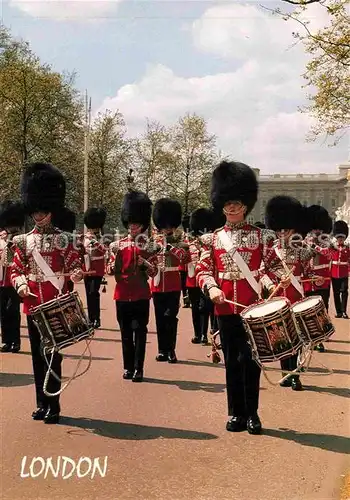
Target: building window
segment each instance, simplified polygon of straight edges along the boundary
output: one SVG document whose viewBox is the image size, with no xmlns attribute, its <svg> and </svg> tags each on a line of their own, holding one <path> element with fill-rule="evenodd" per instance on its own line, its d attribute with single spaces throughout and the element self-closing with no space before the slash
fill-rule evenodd
<svg viewBox="0 0 350 500">
<path fill-rule="evenodd" d="M 317 205 L 322 206 L 323 202 L 324 201 L 320 199 L 319 198 L 316 202 Z"/>
<path fill-rule="evenodd" d="M 336 199 L 334 198 L 333 197 L 331 201 L 332 205 L 332 208 L 336 208 Z"/>
</svg>

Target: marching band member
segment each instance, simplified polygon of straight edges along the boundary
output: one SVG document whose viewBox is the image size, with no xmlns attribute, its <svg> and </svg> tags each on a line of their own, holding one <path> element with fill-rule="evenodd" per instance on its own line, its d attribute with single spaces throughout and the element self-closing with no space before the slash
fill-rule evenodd
<svg viewBox="0 0 350 500">
<path fill-rule="evenodd" d="M 54 215 L 53 225 L 59 229 L 64 232 L 73 234 L 76 229 L 76 214 L 71 210 L 65 207 L 59 212 Z M 74 288 L 74 283 L 67 277 L 65 289 L 69 292 L 73 292 Z M 77 249 L 81 248 L 77 239 L 74 244 L 77 245 Z"/>
<path fill-rule="evenodd" d="M 158 271 L 156 276 L 152 278 L 151 288 L 155 311 L 158 345 L 158 354 L 155 359 L 158 361 L 167 361 L 171 363 L 177 363 L 176 351 L 177 329 L 178 321 L 177 317 L 179 309 L 181 289 L 181 278 L 179 268 L 180 264 L 186 262 L 187 256 L 187 247 L 184 243 L 182 237 L 182 232 L 175 232 L 181 223 L 182 213 L 181 205 L 177 201 L 167 198 L 163 198 L 158 200 L 155 204 L 153 212 L 153 221 L 158 231 L 155 237 L 155 243 L 162 248 L 161 252 L 157 254 Z"/>
<path fill-rule="evenodd" d="M 190 232 L 187 241 L 189 245 L 190 262 L 188 264 L 188 274 L 186 284 L 191 304 L 192 319 L 194 330 L 194 336 L 191 341 L 195 344 L 201 343 L 207 346 L 208 340 L 207 334 L 210 314 L 212 309 L 210 300 L 202 291 L 197 282 L 195 274 L 195 268 L 199 259 L 201 248 L 201 236 L 208 232 L 212 231 L 212 211 L 205 208 L 200 208 L 191 213 L 189 226 Z"/>
<path fill-rule="evenodd" d="M 331 279 L 331 261 L 329 255 L 324 255 L 317 251 L 310 262 L 311 273 L 315 274 L 315 279 L 305 282 L 304 285 L 305 296 L 311 296 L 316 295 L 321 296 L 328 313 L 329 306 Z M 312 242 L 316 241 L 319 246 L 324 248 L 329 242 L 329 236 L 332 231 L 332 220 L 327 210 L 319 205 L 313 205 L 307 208 L 307 215 L 311 232 L 307 237 L 307 241 L 311 239 Z M 322 342 L 314 348 L 320 352 L 324 352 L 325 348 Z"/>
<path fill-rule="evenodd" d="M 339 220 L 334 223 L 333 232 L 336 242 L 330 253 L 332 259 L 331 268 L 332 286 L 337 318 L 341 318 L 348 319 L 347 311 L 348 291 L 348 284 L 350 265 L 350 246 L 344 242 L 349 234 L 349 227 L 345 221 Z"/>
<path fill-rule="evenodd" d="M 202 237 L 203 244 L 200 259 L 195 270 L 199 285 L 215 304 L 215 312 L 217 316 L 225 362 L 229 422 L 225 425 L 228 431 L 235 432 L 246 430 L 251 434 L 261 434 L 261 424 L 258 414 L 260 368 L 253 359 L 240 313 L 244 307 L 252 304 L 258 299 L 260 288 L 258 281 L 260 277 L 263 284 L 269 290 L 275 289 L 272 278 L 277 280 L 275 272 L 280 271 L 282 283 L 288 283 L 288 278 L 283 276 L 283 268 L 273 248 L 275 234 L 255 227 L 246 222 L 246 218 L 256 204 L 258 192 L 258 183 L 254 171 L 243 163 L 222 161 L 213 173 L 211 197 L 214 210 L 224 212 L 226 219 L 224 227 Z M 263 261 L 270 275 L 260 276 L 259 269 Z M 235 303 L 227 303 L 226 299 Z"/>
<path fill-rule="evenodd" d="M 13 238 L 20 233 L 25 221 L 25 214 L 22 204 L 8 201 L 0 205 L 0 227 L 4 230 L 2 236 L 0 234 L 0 317 L 3 347 L 2 345 L 1 352 L 19 352 L 21 343 L 20 334 L 20 299 L 12 285 L 10 275 L 10 267 L 13 259 L 14 249 Z"/>
<path fill-rule="evenodd" d="M 116 282 L 114 297 L 116 302 L 117 320 L 119 324 L 121 333 L 124 370 L 123 379 L 130 379 L 134 382 L 142 382 L 143 375 L 149 317 L 150 300 L 151 296 L 148 277 L 157 274 L 157 267 L 149 263 L 147 259 L 152 255 L 146 232 L 150 223 L 152 207 L 152 203 L 147 195 L 139 191 L 130 191 L 125 195 L 121 213 L 121 219 L 123 224 L 128 231 L 128 236 L 110 244 L 110 258 L 108 264 L 108 274 L 114 274 Z"/>
<path fill-rule="evenodd" d="M 102 240 L 102 229 L 105 223 L 107 212 L 102 208 L 89 208 L 84 215 L 84 223 L 87 229 L 83 239 L 84 255 L 84 271 L 94 273 L 91 275 L 86 275 L 84 279 L 87 301 L 89 321 L 95 329 L 99 329 L 101 325 L 100 318 L 100 289 L 102 280 L 105 273 L 105 256 L 107 249 Z"/>
<path fill-rule="evenodd" d="M 276 252 L 282 262 L 291 272 L 291 283 L 287 286 L 282 286 L 281 291 L 276 295 L 281 295 L 289 299 L 292 305 L 304 297 L 304 290 L 301 278 L 311 276 L 310 265 L 310 261 L 315 252 L 309 247 L 303 244 L 303 238 L 301 226 L 305 224 L 307 216 L 305 209 L 297 199 L 287 196 L 280 195 L 272 198 L 267 202 L 265 219 L 268 228 L 276 232 L 278 239 L 276 242 Z M 284 387 L 292 387 L 293 390 L 298 391 L 303 390 L 299 375 L 291 375 L 280 384 Z M 287 372 L 295 370 L 297 366 L 298 353 L 286 359 L 281 360 L 281 369 Z M 316 285 L 320 282 L 316 280 Z"/>
<path fill-rule="evenodd" d="M 32 216 L 35 225 L 34 229 L 27 234 L 16 236 L 13 240 L 15 247 L 13 262 L 11 266 L 11 277 L 12 283 L 19 295 L 23 300 L 25 314 L 27 314 L 28 328 L 31 349 L 36 392 L 37 408 L 32 415 L 33 420 L 43 420 L 48 424 L 58 424 L 60 411 L 59 396 L 46 396 L 43 391 L 44 382 L 47 371 L 47 365 L 42 353 L 41 339 L 40 334 L 31 316 L 31 309 L 53 299 L 62 291 L 64 284 L 64 277 L 55 277 L 56 273 L 71 272 L 71 280 L 76 283 L 82 279 L 82 274 L 79 256 L 78 252 L 74 249 L 71 235 L 66 234 L 53 227 L 52 220 L 54 214 L 63 209 L 66 189 L 65 181 L 60 171 L 50 164 L 34 163 L 25 168 L 21 183 L 21 190 L 22 200 L 27 213 Z M 50 374 L 47 386 L 48 392 L 52 393 L 59 392 L 61 385 L 61 355 L 56 353 L 53 359 L 52 369 L 59 379 Z"/>
</svg>

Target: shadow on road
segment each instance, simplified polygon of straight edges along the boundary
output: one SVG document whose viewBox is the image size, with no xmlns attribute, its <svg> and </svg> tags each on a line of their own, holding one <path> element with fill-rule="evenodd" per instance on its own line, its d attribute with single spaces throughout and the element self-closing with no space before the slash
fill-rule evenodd
<svg viewBox="0 0 350 500">
<path fill-rule="evenodd" d="M 83 355 L 82 359 L 80 355 L 68 354 L 66 354 L 63 349 L 63 351 L 61 351 L 61 354 L 63 354 L 64 358 L 77 359 L 88 360 L 91 358 L 88 356 Z M 92 356 L 92 360 L 95 361 L 105 361 L 114 360 L 114 358 L 100 357 L 96 357 Z M 17 354 L 30 355 L 31 355 L 31 352 L 25 351 L 21 351 Z"/>
<path fill-rule="evenodd" d="M 315 367 L 309 367 L 308 369 L 308 373 L 309 372 L 324 374 L 328 374 L 326 370 L 321 368 Z M 331 368 L 333 374 L 350 375 L 350 371 L 341 369 L 337 369 Z M 306 372 L 305 376 L 307 374 Z"/>
<path fill-rule="evenodd" d="M 350 438 L 335 435 L 311 433 L 303 433 L 289 429 L 268 429 L 264 428 L 263 434 L 269 436 L 286 440 L 293 441 L 299 444 L 312 447 L 343 454 L 350 454 Z"/>
<path fill-rule="evenodd" d="M 176 385 L 179 389 L 189 391 L 197 391 L 201 390 L 206 392 L 217 393 L 221 393 L 225 391 L 226 385 L 217 383 L 210 383 L 193 381 L 179 380 L 169 380 L 149 378 L 148 377 L 144 379 L 144 382 L 156 384 L 169 385 Z"/>
<path fill-rule="evenodd" d="M 305 390 L 314 392 L 330 394 L 333 395 L 348 398 L 350 398 L 350 389 L 348 388 L 332 387 L 328 387 L 308 386 L 303 384 Z"/>
<path fill-rule="evenodd" d="M 0 387 L 14 387 L 30 385 L 34 383 L 34 376 L 30 374 L 26 374 L 6 373 L 0 373 Z"/>
<path fill-rule="evenodd" d="M 349 355 L 350 352 L 348 351 L 334 350 L 326 349 L 325 353 L 330 354 L 344 354 Z"/>
<path fill-rule="evenodd" d="M 85 418 L 62 417 L 59 424 L 83 429 L 96 435 L 115 439 L 136 440 L 145 440 L 162 438 L 171 439 L 207 440 L 218 439 L 216 435 L 207 433 L 189 430 L 161 427 L 146 426 L 142 425 L 118 422 L 114 422 L 101 420 L 96 420 Z"/>
<path fill-rule="evenodd" d="M 340 340 L 335 340 L 331 339 L 330 342 L 333 343 L 339 343 L 350 344 L 350 341 L 339 339 Z"/>
</svg>

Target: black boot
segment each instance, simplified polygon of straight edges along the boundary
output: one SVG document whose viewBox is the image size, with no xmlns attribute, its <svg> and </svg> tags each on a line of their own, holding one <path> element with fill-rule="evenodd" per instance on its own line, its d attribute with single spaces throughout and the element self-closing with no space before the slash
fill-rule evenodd
<svg viewBox="0 0 350 500">
<path fill-rule="evenodd" d="M 247 428 L 247 420 L 245 417 L 241 416 L 232 416 L 230 420 L 226 423 L 226 430 L 230 432 L 241 432 L 246 430 Z"/>
<path fill-rule="evenodd" d="M 59 410 L 53 409 L 49 409 L 45 415 L 44 419 L 44 423 L 47 424 L 55 424 L 59 423 L 60 417 L 60 415 Z"/>
<path fill-rule="evenodd" d="M 130 370 L 125 370 L 123 374 L 123 379 L 127 380 L 131 380 L 133 377 L 133 372 Z"/>
<path fill-rule="evenodd" d="M 39 407 L 41 408 L 37 408 L 34 412 L 33 410 L 32 416 L 33 420 L 44 420 L 44 418 L 48 410 L 46 409 L 48 408 Z"/>
<path fill-rule="evenodd" d="M 201 341 L 199 337 L 195 336 L 191 339 L 191 342 L 194 344 L 199 344 Z"/>
<path fill-rule="evenodd" d="M 174 318 L 171 322 L 169 326 L 170 332 L 169 330 L 170 350 L 168 356 L 168 362 L 171 363 L 177 363 L 177 359 L 175 349 L 176 351 L 177 331 L 178 319 Z"/>
<path fill-rule="evenodd" d="M 252 434 L 257 435 L 261 433 L 262 429 L 262 425 L 259 417 L 257 413 L 255 413 L 255 414 L 248 417 L 247 424 L 247 429 L 249 434 Z"/>
<path fill-rule="evenodd" d="M 156 357 L 156 361 L 160 362 L 164 362 L 168 360 L 168 355 L 165 353 L 161 353 L 160 351 Z"/>
<path fill-rule="evenodd" d="M 20 344 L 13 344 L 11 349 L 13 353 L 18 353 L 20 350 Z"/>
<path fill-rule="evenodd" d="M 293 375 L 291 384 L 292 390 L 297 391 L 302 391 L 303 389 L 302 383 L 301 382 L 299 376 L 294 376 Z"/>
<path fill-rule="evenodd" d="M 134 374 L 132 378 L 132 381 L 135 382 L 142 382 L 143 380 L 143 371 L 141 370 L 135 370 Z"/>
<path fill-rule="evenodd" d="M 1 352 L 11 352 L 11 344 L 4 344 L 1 348 Z"/>
<path fill-rule="evenodd" d="M 289 377 L 287 378 L 280 383 L 280 386 L 283 387 L 291 387 L 292 383 L 291 377 Z M 286 373 L 282 372 L 282 377 L 285 377 L 286 375 Z"/>
</svg>

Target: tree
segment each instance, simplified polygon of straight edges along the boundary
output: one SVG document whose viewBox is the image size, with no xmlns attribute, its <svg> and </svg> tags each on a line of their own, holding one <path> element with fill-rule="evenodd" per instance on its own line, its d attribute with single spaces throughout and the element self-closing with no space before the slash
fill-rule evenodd
<svg viewBox="0 0 350 500">
<path fill-rule="evenodd" d="M 333 138 L 335 145 L 346 134 L 350 123 L 350 100 L 349 96 L 350 82 L 350 31 L 349 0 L 282 0 L 298 6 L 292 13 L 283 13 L 278 9 L 278 13 L 283 15 L 285 20 L 293 20 L 297 22 L 301 29 L 293 33 L 296 40 L 302 42 L 306 51 L 310 55 L 310 59 L 306 66 L 306 70 L 303 76 L 306 81 L 305 87 L 310 91 L 308 95 L 309 104 L 300 110 L 309 113 L 315 118 L 316 124 L 311 130 L 307 140 L 314 140 L 321 135 L 325 134 Z M 329 24 L 313 33 L 308 21 L 302 19 L 310 3 L 317 3 L 326 10 L 329 16 Z"/>
<path fill-rule="evenodd" d="M 173 162 L 169 148 L 170 137 L 169 130 L 158 122 L 146 120 L 146 130 L 142 137 L 134 141 L 135 160 L 137 167 L 137 183 L 151 198 L 156 199 L 165 194 L 164 178 L 168 176 L 168 164 Z"/>
<path fill-rule="evenodd" d="M 16 196 L 22 169 L 30 161 L 51 161 L 68 176 L 68 200 L 74 204 L 75 209 L 80 209 L 79 195 L 82 191 L 80 187 L 83 137 L 82 122 L 82 102 L 79 94 L 74 87 L 74 75 L 67 75 L 54 72 L 50 66 L 41 63 L 39 59 L 31 50 L 27 43 L 13 40 L 6 29 L 0 28 L 0 125 L 2 133 L 0 139 L 0 172 L 4 191 L 7 196 Z"/>
<path fill-rule="evenodd" d="M 106 206 L 108 213 L 108 217 L 109 223 L 115 226 L 119 218 L 120 209 L 122 198 L 126 191 L 128 170 L 132 164 L 131 143 L 126 137 L 126 128 L 124 119 L 122 115 L 119 111 L 113 112 L 108 110 L 99 114 L 93 122 L 90 139 L 89 164 L 89 202 L 90 206 Z"/>
<path fill-rule="evenodd" d="M 163 181 L 174 197 L 180 201 L 183 207 L 184 215 L 188 215 L 192 211 L 208 201 L 207 182 L 211 175 L 216 163 L 218 156 L 216 149 L 216 137 L 209 134 L 205 120 L 201 117 L 195 114 L 187 114 L 178 120 L 177 124 L 170 130 L 170 140 L 171 160 L 169 164 L 168 172 Z"/>
</svg>

